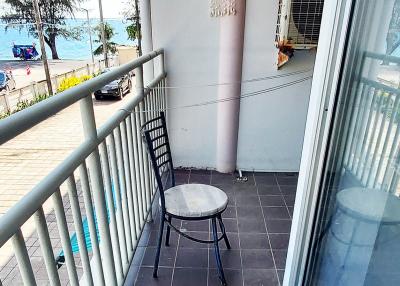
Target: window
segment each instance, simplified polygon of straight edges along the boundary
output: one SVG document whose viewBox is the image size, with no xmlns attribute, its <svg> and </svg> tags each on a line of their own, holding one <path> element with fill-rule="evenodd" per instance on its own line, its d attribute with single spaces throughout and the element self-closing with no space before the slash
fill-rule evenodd
<svg viewBox="0 0 400 286">
<path fill-rule="evenodd" d="M 276 44 L 279 51 L 278 64 L 278 68 L 287 62 L 293 55 L 295 49 L 309 49 L 317 47 L 321 22 L 324 0 L 279 0 L 279 5 L 276 35 Z"/>
</svg>

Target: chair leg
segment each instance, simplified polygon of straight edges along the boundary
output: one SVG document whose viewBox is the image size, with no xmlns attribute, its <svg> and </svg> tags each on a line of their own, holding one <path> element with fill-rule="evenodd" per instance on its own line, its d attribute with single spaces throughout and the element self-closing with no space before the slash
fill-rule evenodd
<svg viewBox="0 0 400 286">
<path fill-rule="evenodd" d="M 227 285 L 224 273 L 221 259 L 220 254 L 218 242 L 218 235 L 217 230 L 216 219 L 215 217 L 211 219 L 212 223 L 213 241 L 214 245 L 214 249 L 215 255 L 218 271 L 219 277 L 221 281 L 223 286 Z"/>
<path fill-rule="evenodd" d="M 157 248 L 155 260 L 154 264 L 153 275 L 154 278 L 157 278 L 157 276 L 159 261 L 161 248 L 163 233 L 165 216 L 163 212 L 161 212 L 160 223 L 159 234 Z"/>
<path fill-rule="evenodd" d="M 219 223 L 222 234 L 226 245 L 227 249 L 231 249 L 231 247 L 227 236 L 226 233 L 225 227 L 222 220 L 221 214 L 217 216 Z"/>
<path fill-rule="evenodd" d="M 167 223 L 166 237 L 165 246 L 169 246 L 170 232 L 170 227 Z M 172 219 L 171 215 L 170 217 L 169 215 L 167 219 L 170 224 L 172 220 Z"/>
</svg>

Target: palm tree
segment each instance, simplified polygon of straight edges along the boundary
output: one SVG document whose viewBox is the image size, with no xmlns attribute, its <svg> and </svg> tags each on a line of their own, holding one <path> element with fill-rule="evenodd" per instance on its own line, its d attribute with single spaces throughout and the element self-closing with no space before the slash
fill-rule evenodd
<svg viewBox="0 0 400 286">
<path fill-rule="evenodd" d="M 105 35 L 106 41 L 107 51 L 113 53 L 111 54 L 116 54 L 116 49 L 117 43 L 111 41 L 111 39 L 115 34 L 114 30 L 112 26 L 106 22 L 105 22 L 104 26 L 105 30 Z M 94 51 L 94 55 L 99 55 L 103 54 L 103 46 L 101 32 L 101 24 L 100 24 L 94 28 L 97 34 L 98 38 L 93 42 L 98 43 L 99 43 L 99 45 Z"/>
</svg>

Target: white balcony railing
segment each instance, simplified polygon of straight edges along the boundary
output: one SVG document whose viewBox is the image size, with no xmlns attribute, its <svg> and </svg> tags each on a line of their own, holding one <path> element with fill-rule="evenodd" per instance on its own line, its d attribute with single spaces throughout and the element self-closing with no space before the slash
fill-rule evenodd
<svg viewBox="0 0 400 286">
<path fill-rule="evenodd" d="M 166 95 L 161 87 L 165 84 L 164 55 L 163 49 L 151 53 L 50 98 L 0 121 L 0 144 L 6 142 L 76 102 L 80 103 L 81 115 L 85 141 L 54 169 L 23 198 L 0 218 L 0 249 L 11 239 L 14 254 L 17 260 L 22 280 L 25 285 L 37 285 L 37 276 L 32 267 L 31 259 L 26 247 L 22 226 L 33 217 L 48 280 L 52 286 L 64 284 L 55 261 L 57 255 L 49 233 L 49 224 L 43 206 L 49 198 L 57 226 L 65 263 L 62 267 L 67 269 L 69 284 L 76 285 L 83 283 L 89 285 L 122 285 L 126 276 L 143 228 L 151 211 L 151 205 L 155 191 L 154 179 L 141 138 L 140 127 L 144 122 L 154 117 L 157 110 L 166 109 Z M 106 84 L 132 71 L 136 74 L 136 95 L 122 108 L 116 111 L 102 127 L 96 129 L 92 98 L 92 93 Z M 160 72 L 145 89 L 143 86 L 143 64 L 156 58 L 160 61 Z M 71 247 L 71 233 L 75 233 L 79 248 L 79 265 Z M 91 250 L 89 254 L 86 236 L 90 234 Z M 67 196 L 63 196 L 62 185 L 66 187 Z M 72 220 L 67 219 L 66 212 L 71 212 Z M 85 228 L 84 220 L 88 220 Z"/>
<path fill-rule="evenodd" d="M 399 183 L 400 175 L 400 166 L 399 162 L 400 156 L 399 148 L 400 140 L 400 90 L 398 86 L 394 87 L 365 77 L 360 77 L 357 83 L 360 87 L 360 91 L 356 96 L 353 109 L 349 111 L 350 120 L 346 151 L 343 162 L 345 169 L 357 183 L 369 188 L 379 188 L 400 195 Z M 396 65 L 400 64 L 399 58 L 373 53 L 364 53 L 364 64 L 368 64 L 367 60 L 380 63 L 385 62 Z"/>
</svg>

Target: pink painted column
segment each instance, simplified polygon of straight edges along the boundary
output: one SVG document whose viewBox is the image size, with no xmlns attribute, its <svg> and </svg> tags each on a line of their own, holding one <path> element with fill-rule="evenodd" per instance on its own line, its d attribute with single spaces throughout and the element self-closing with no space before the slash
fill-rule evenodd
<svg viewBox="0 0 400 286">
<path fill-rule="evenodd" d="M 237 83 L 241 81 L 242 77 L 242 66 L 244 39 L 246 0 L 234 0 L 235 4 L 236 14 L 232 15 L 225 15 L 220 17 L 220 38 L 219 61 L 219 83 Z M 216 165 L 217 171 L 224 173 L 229 173 L 235 171 L 236 167 L 237 156 L 238 134 L 239 122 L 240 100 L 238 99 L 218 103 L 217 128 L 217 144 Z M 239 98 L 241 93 L 241 84 L 231 84 L 229 85 L 220 85 L 218 89 L 218 100 L 235 97 Z"/>
</svg>

